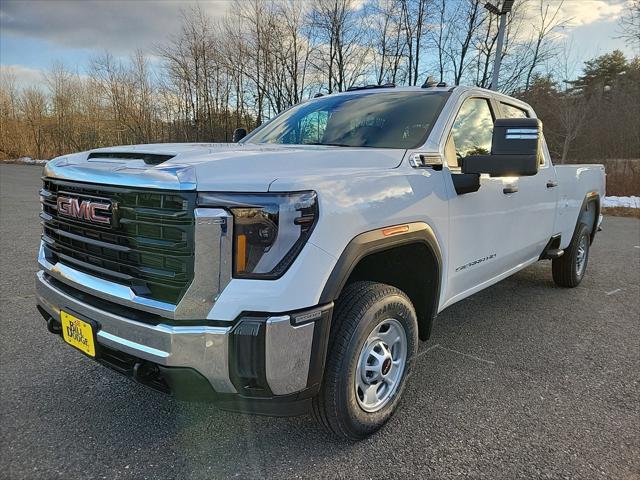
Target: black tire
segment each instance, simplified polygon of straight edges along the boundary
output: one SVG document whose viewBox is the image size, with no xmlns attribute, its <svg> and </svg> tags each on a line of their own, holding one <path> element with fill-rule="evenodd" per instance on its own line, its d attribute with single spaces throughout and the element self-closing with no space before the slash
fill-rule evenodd
<svg viewBox="0 0 640 480">
<path fill-rule="evenodd" d="M 346 286 L 336 303 L 328 349 L 325 374 L 320 392 L 313 400 L 313 413 L 316 420 L 330 432 L 338 436 L 352 440 L 362 439 L 376 432 L 387 422 L 394 412 L 401 398 L 417 350 L 418 338 L 417 320 L 415 310 L 407 295 L 395 287 L 375 282 L 356 282 Z M 365 411 L 357 398 L 356 373 L 365 343 L 374 329 L 381 330 L 386 326 L 381 324 L 395 320 L 396 329 L 401 327 L 406 335 L 406 360 L 403 372 L 398 374 L 399 383 L 395 383 L 395 393 L 390 388 L 387 401 L 379 410 L 372 412 Z"/>
<path fill-rule="evenodd" d="M 578 286 L 584 277 L 586 270 L 588 261 L 590 244 L 590 232 L 589 227 L 585 224 L 581 223 L 578 227 L 574 237 L 562 256 L 552 261 L 552 273 L 554 281 L 559 287 L 572 288 Z M 580 268 L 580 258 L 581 254 L 583 263 Z M 583 253 L 580 253 L 582 249 Z"/>
</svg>

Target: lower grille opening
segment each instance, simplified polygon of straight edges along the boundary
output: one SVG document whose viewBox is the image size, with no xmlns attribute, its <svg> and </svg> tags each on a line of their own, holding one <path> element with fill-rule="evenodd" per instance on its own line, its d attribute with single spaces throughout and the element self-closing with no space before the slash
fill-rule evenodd
<svg viewBox="0 0 640 480">
<path fill-rule="evenodd" d="M 105 346 L 100 344 L 97 361 L 111 369 L 157 391 L 170 395 L 180 400 L 197 401 L 214 401 L 217 397 L 215 392 L 206 378 L 192 368 L 184 367 L 166 367 Z"/>
<path fill-rule="evenodd" d="M 169 394 L 171 393 L 171 388 L 155 363 L 149 362 L 128 354 L 124 352 L 100 345 L 98 361 L 109 368 L 155 390 Z"/>
</svg>

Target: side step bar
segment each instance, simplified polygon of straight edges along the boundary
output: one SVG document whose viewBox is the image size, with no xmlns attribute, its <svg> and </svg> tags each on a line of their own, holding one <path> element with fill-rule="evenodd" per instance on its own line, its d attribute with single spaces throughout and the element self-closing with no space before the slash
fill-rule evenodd
<svg viewBox="0 0 640 480">
<path fill-rule="evenodd" d="M 560 257 L 564 254 L 564 250 L 559 248 L 561 240 L 561 236 L 562 235 L 558 234 L 551 237 L 551 238 L 540 255 L 539 260 L 551 259 L 555 259 Z"/>
<path fill-rule="evenodd" d="M 555 259 L 560 257 L 564 254 L 564 250 L 562 249 L 550 249 L 546 251 L 544 259 Z"/>
</svg>

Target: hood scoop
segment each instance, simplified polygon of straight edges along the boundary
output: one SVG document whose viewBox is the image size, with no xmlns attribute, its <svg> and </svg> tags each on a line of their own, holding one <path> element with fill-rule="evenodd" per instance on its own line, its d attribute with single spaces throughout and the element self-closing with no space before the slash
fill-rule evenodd
<svg viewBox="0 0 640 480">
<path fill-rule="evenodd" d="M 120 160 L 141 160 L 148 165 L 158 165 L 171 159 L 176 155 L 159 154 L 138 152 L 93 152 L 88 155 L 87 160 L 98 159 L 103 160 L 107 159 Z"/>
</svg>

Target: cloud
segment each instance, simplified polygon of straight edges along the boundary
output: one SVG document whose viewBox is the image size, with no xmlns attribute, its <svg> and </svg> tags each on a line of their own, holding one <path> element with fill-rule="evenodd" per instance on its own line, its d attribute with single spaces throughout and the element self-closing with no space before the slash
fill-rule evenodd
<svg viewBox="0 0 640 480">
<path fill-rule="evenodd" d="M 568 1 L 562 4 L 563 18 L 567 20 L 570 26 L 575 27 L 579 27 L 603 21 L 610 22 L 616 21 L 621 16 L 625 9 L 625 2 L 620 0 L 616 1 L 596 0 L 584 0 L 579 2 Z"/>
<path fill-rule="evenodd" d="M 44 87 L 45 83 L 45 78 L 42 70 L 32 68 L 21 65 L 13 64 L 8 65 L 0 65 L 0 79 L 11 79 L 15 81 L 15 85 L 19 88 L 36 87 Z"/>
<path fill-rule="evenodd" d="M 148 50 L 171 34 L 178 32 L 181 24 L 181 9 L 185 9 L 196 3 L 174 0 L 165 0 L 160 2 L 115 0 L 82 1 L 68 0 L 38 0 L 26 1 L 4 0 L 0 5 L 0 27 L 3 36 L 11 36 L 43 39 L 58 45 L 66 47 L 108 50 L 118 53 L 131 51 L 138 48 Z M 212 16 L 220 15 L 228 9 L 228 1 L 202 3 L 203 9 Z"/>
<path fill-rule="evenodd" d="M 592 38 L 588 43 L 591 47 L 595 42 L 611 44 L 613 39 L 618 19 L 624 13 L 627 0 L 528 0 L 515 4 L 514 11 L 518 11 L 518 21 L 514 22 L 511 34 L 515 39 L 524 42 L 537 36 L 541 20 L 541 14 L 546 13 L 548 23 L 554 17 L 553 24 L 557 25 L 548 34 L 547 40 L 558 43 L 570 41 L 574 38 Z M 618 45 L 613 48 L 622 48 Z"/>
</svg>

